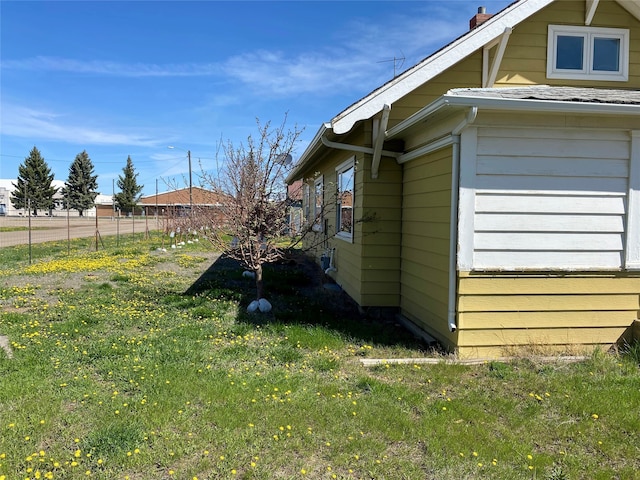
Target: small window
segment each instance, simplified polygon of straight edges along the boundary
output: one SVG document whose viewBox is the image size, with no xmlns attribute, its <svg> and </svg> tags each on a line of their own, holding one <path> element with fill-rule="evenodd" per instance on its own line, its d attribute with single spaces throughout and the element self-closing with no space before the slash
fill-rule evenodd
<svg viewBox="0 0 640 480">
<path fill-rule="evenodd" d="M 548 35 L 547 78 L 622 81 L 628 80 L 629 36 L 629 31 L 622 29 L 549 25 Z"/>
<path fill-rule="evenodd" d="M 313 231 L 319 232 L 323 232 L 323 216 L 324 194 L 324 188 L 323 177 L 321 176 L 315 180 L 314 185 L 314 195 L 313 218 L 314 223 L 312 227 Z"/>
<path fill-rule="evenodd" d="M 303 187 L 303 205 L 304 211 L 303 209 L 304 220 L 305 222 L 309 221 L 310 217 L 310 188 L 308 184 L 304 182 Z"/>
<path fill-rule="evenodd" d="M 352 240 L 354 224 L 353 219 L 354 198 L 355 178 L 355 163 L 353 158 L 336 168 L 337 180 L 337 196 L 336 207 L 337 216 L 336 221 L 337 237 Z"/>
</svg>

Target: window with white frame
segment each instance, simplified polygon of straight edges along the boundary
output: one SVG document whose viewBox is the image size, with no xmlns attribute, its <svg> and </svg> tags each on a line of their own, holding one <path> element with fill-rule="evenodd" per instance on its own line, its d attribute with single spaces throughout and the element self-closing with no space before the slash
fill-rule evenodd
<svg viewBox="0 0 640 480">
<path fill-rule="evenodd" d="M 353 212 L 355 196 L 355 157 L 352 158 L 338 166 L 336 169 L 337 185 L 336 208 L 336 223 L 337 237 L 349 240 L 353 240 L 354 219 Z"/>
<path fill-rule="evenodd" d="M 309 184 L 305 183 L 303 185 L 303 208 L 304 222 L 308 222 L 310 218 L 310 211 L 311 213 L 310 204 L 310 188 Z"/>
<path fill-rule="evenodd" d="M 622 81 L 628 81 L 629 45 L 629 31 L 625 29 L 555 25 L 548 25 L 547 78 Z"/>
<path fill-rule="evenodd" d="M 319 176 L 314 182 L 314 193 L 313 216 L 313 221 L 314 223 L 312 229 L 317 232 L 323 232 L 323 215 L 324 193 L 324 187 L 323 176 Z"/>
</svg>

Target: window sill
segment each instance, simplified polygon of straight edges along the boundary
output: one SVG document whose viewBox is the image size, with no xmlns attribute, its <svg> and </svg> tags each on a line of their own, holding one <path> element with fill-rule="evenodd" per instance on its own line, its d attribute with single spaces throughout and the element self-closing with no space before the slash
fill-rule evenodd
<svg viewBox="0 0 640 480">
<path fill-rule="evenodd" d="M 353 236 L 354 235 L 343 232 L 338 232 L 335 237 L 338 239 L 345 241 L 349 243 L 353 243 Z"/>
</svg>

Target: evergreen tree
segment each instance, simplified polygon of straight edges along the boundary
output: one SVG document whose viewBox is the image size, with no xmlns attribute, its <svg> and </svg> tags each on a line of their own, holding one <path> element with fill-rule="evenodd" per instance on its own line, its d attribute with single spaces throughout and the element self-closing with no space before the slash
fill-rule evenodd
<svg viewBox="0 0 640 480">
<path fill-rule="evenodd" d="M 140 193 L 144 186 L 137 184 L 137 175 L 130 156 L 128 156 L 127 163 L 123 170 L 123 174 L 118 177 L 117 184 L 121 191 L 115 195 L 116 206 L 123 212 L 128 213 L 133 212 L 140 198 Z"/>
<path fill-rule="evenodd" d="M 75 157 L 74 161 L 69 168 L 69 175 L 62 192 L 64 196 L 65 207 L 77 210 L 81 217 L 86 210 L 92 208 L 95 204 L 95 199 L 97 195 L 97 175 L 93 175 L 94 171 L 94 167 L 91 160 L 86 151 L 83 151 Z"/>
<path fill-rule="evenodd" d="M 39 209 L 50 210 L 54 208 L 54 196 L 58 188 L 51 186 L 54 176 L 38 149 L 34 146 L 30 153 L 29 157 L 25 158 L 24 164 L 19 165 L 17 183 L 13 183 L 15 189 L 11 196 L 11 200 L 15 209 L 26 209 L 29 205 L 29 200 L 34 215 L 37 215 Z"/>
</svg>

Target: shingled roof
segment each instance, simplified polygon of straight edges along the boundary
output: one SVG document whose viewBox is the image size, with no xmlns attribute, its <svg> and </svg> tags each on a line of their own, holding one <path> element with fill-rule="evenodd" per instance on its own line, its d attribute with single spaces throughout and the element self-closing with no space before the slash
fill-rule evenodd
<svg viewBox="0 0 640 480">
<path fill-rule="evenodd" d="M 570 87 L 559 87 L 544 85 L 504 88 L 465 88 L 453 89 L 447 92 L 447 96 L 458 96 L 467 97 L 527 100 L 556 101 L 632 105 L 640 105 L 640 90 L 622 90 Z"/>
</svg>

